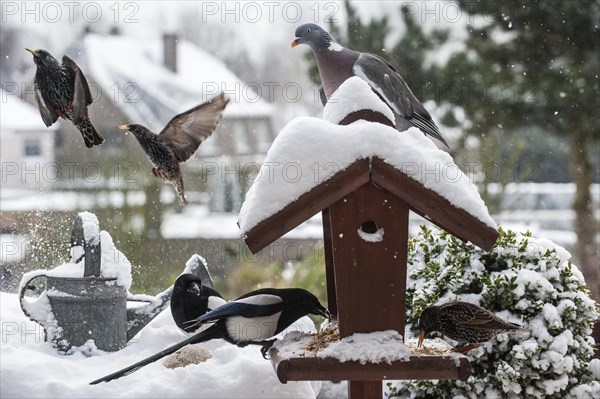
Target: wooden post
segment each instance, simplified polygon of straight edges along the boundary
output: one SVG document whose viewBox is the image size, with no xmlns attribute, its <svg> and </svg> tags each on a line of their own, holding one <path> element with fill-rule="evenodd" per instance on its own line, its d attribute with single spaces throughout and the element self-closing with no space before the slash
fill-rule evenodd
<svg viewBox="0 0 600 399">
<path fill-rule="evenodd" d="M 337 307 L 335 284 L 334 263 L 333 256 L 333 248 L 331 236 L 331 228 L 329 207 L 322 211 L 323 234 L 324 238 L 324 250 L 325 260 L 326 276 L 328 309 L 333 316 L 337 316 L 338 312 Z"/>
<path fill-rule="evenodd" d="M 348 387 L 349 399 L 375 399 L 382 398 L 382 381 L 348 381 Z"/>
<path fill-rule="evenodd" d="M 366 333 L 394 329 L 404 336 L 406 269 L 409 209 L 406 204 L 370 182 L 362 186 L 330 207 L 331 238 L 333 245 L 333 256 L 335 267 L 335 284 L 340 336 L 341 338 L 357 333 Z M 349 385 L 349 397 L 356 398 L 362 397 L 381 398 L 382 394 L 381 381 L 353 381 Z M 381 240 L 372 242 L 365 239 L 376 240 L 382 232 Z"/>
<path fill-rule="evenodd" d="M 405 306 L 404 295 L 406 280 L 406 265 L 408 233 L 408 209 L 407 205 L 371 183 L 363 186 L 330 207 L 334 262 L 336 267 L 335 278 L 340 334 L 341 338 L 357 333 L 365 333 L 393 329 L 404 335 Z M 358 232 L 365 222 L 373 222 L 384 232 L 381 242 L 369 242 L 359 236 Z"/>
</svg>

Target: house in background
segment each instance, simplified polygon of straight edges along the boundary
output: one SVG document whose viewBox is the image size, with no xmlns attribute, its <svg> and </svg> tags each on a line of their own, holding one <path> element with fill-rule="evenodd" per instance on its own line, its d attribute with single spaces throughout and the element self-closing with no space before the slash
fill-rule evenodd
<svg viewBox="0 0 600 399">
<path fill-rule="evenodd" d="M 20 201 L 24 192 L 29 192 L 34 188 L 38 190 L 48 190 L 57 181 L 59 168 L 55 160 L 55 139 L 56 125 L 48 128 L 43 123 L 37 108 L 24 101 L 17 95 L 0 90 L 0 162 L 1 168 L 0 233 L 0 290 L 16 289 L 16 282 L 17 278 L 11 266 L 22 264 L 30 248 L 29 237 L 19 234 L 18 219 L 14 214 L 4 212 L 6 201 L 16 200 Z"/>
<path fill-rule="evenodd" d="M 214 97 L 224 91 L 230 100 L 220 125 L 210 138 L 204 142 L 194 156 L 183 165 L 183 170 L 187 196 L 191 203 L 206 203 L 211 211 L 237 212 L 251 183 L 245 174 L 256 172 L 275 136 L 272 127 L 273 107 L 256 93 L 254 84 L 243 82 L 219 60 L 188 41 L 180 41 L 172 34 L 148 38 L 130 37 L 114 33 L 106 35 L 87 33 L 66 53 L 74 58 L 86 75 L 95 101 L 89 109 L 92 122 L 106 138 L 106 143 L 89 151 L 80 148 L 83 143 L 70 137 L 79 134 L 70 126 L 65 126 L 60 154 L 73 160 L 73 156 L 86 156 L 80 162 L 111 157 L 117 162 L 138 162 L 137 176 L 150 176 L 150 164 L 133 136 L 124 134 L 116 127 L 123 123 L 139 123 L 156 132 L 160 131 L 172 117 Z"/>
<path fill-rule="evenodd" d="M 55 161 L 55 139 L 56 125 L 47 128 L 44 124 L 37 108 L 24 101 L 18 96 L 1 91 L 0 116 L 0 144 L 1 182 L 2 188 L 19 189 L 27 189 L 38 188 L 47 189 L 57 181 L 58 166 Z"/>
</svg>

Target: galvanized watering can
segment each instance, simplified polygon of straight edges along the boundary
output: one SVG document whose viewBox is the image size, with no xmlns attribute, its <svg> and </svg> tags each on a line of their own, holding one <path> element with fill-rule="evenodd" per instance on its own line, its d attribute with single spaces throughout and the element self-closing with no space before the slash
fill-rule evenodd
<svg viewBox="0 0 600 399">
<path fill-rule="evenodd" d="M 90 234 L 90 223 L 86 223 L 84 228 L 83 214 L 79 214 L 75 222 L 71 238 L 71 246 L 82 246 L 84 255 L 84 271 L 81 277 L 52 276 L 52 271 L 42 270 L 26 274 L 21 282 L 20 297 L 21 308 L 27 317 L 43 326 L 47 340 L 52 341 L 59 351 L 66 352 L 72 348 L 84 345 L 88 340 L 93 339 L 96 347 L 104 351 L 116 351 L 125 347 L 127 342 L 164 309 L 169 305 L 173 287 L 170 287 L 156 296 L 128 294 L 126 287 L 116 283 L 117 277 L 101 277 L 101 246 L 99 228 Z M 205 285 L 213 287 L 204 259 L 195 254 L 187 263 L 186 272 L 197 274 Z M 32 302 L 24 297 L 29 290 L 40 291 L 40 285 L 47 288 Z M 128 308 L 128 302 L 142 302 L 146 305 Z"/>
</svg>

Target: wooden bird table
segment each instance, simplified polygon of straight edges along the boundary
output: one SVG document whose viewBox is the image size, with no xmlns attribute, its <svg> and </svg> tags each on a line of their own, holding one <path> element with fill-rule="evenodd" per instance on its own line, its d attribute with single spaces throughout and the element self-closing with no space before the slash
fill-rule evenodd
<svg viewBox="0 0 600 399">
<path fill-rule="evenodd" d="M 245 234 L 244 240 L 254 254 L 322 210 L 328 299 L 329 310 L 338 317 L 340 338 L 354 334 L 396 329 L 404 337 L 405 329 L 405 298 L 407 270 L 408 218 L 410 209 L 463 240 L 468 240 L 486 250 L 491 248 L 498 236 L 497 231 L 420 183 L 376 157 L 366 159 L 358 159 L 350 166 L 304 194 L 283 209 L 259 223 Z M 409 360 L 384 363 L 341 362 L 336 359 L 310 357 L 282 358 L 274 348 L 270 353 L 274 368 L 281 382 L 307 380 L 349 380 L 349 398 L 381 398 L 383 379 L 466 380 L 470 374 L 470 364 L 465 356 L 411 356 Z M 349 124 L 359 119 L 366 119 L 392 126 L 391 122 L 380 113 L 362 110 L 349 114 L 340 124 Z"/>
</svg>

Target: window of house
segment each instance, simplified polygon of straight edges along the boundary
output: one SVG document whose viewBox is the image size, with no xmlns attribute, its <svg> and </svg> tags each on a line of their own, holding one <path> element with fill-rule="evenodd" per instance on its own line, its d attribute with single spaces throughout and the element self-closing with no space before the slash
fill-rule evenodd
<svg viewBox="0 0 600 399">
<path fill-rule="evenodd" d="M 255 145 L 259 152 L 263 153 L 267 152 L 270 146 L 272 141 L 270 133 L 269 124 L 267 119 L 258 119 L 253 121 L 252 128 L 252 136 L 256 144 Z"/>
<path fill-rule="evenodd" d="M 27 157 L 40 156 L 42 153 L 41 147 L 41 143 L 39 139 L 26 139 L 24 143 L 24 155 Z"/>
<path fill-rule="evenodd" d="M 232 127 L 233 129 L 233 135 L 234 143 L 236 150 L 236 154 L 247 154 L 251 152 L 251 149 L 245 124 L 246 121 L 242 120 L 234 122 Z"/>
</svg>

